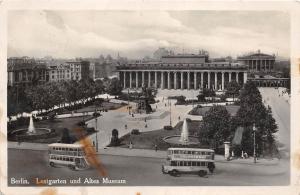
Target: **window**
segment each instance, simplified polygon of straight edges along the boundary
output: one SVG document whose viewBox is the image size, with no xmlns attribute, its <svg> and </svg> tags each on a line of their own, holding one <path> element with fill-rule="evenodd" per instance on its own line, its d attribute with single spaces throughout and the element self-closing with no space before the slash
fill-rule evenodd
<svg viewBox="0 0 300 195">
<path fill-rule="evenodd" d="M 171 161 L 171 166 L 177 166 L 177 165 L 176 161 Z"/>
</svg>

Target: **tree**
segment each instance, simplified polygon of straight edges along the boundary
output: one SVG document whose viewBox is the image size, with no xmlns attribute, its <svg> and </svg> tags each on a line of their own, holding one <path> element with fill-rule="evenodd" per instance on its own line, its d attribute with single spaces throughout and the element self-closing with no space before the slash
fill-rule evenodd
<svg viewBox="0 0 300 195">
<path fill-rule="evenodd" d="M 239 91 L 241 88 L 241 87 L 236 81 L 232 81 L 230 82 L 229 82 L 227 86 L 227 90 L 225 94 L 228 95 L 232 96 L 234 102 L 234 97 L 239 95 Z"/>
<path fill-rule="evenodd" d="M 208 140 L 212 142 L 216 143 L 216 147 L 221 144 L 223 144 L 224 141 L 228 141 L 231 132 L 230 131 L 230 115 L 227 110 L 225 106 L 214 105 L 214 106 L 209 109 L 205 114 L 203 118 L 203 122 L 201 126 L 201 131 L 199 132 L 200 138 L 201 139 Z"/>
<path fill-rule="evenodd" d="M 216 96 L 216 94 L 214 90 L 212 89 L 204 88 L 202 92 L 202 93 L 204 96 L 205 97 L 212 97 Z"/>
<path fill-rule="evenodd" d="M 107 92 L 112 95 L 117 95 L 121 94 L 123 88 L 119 80 L 120 79 L 114 78 L 113 78 L 109 81 L 108 85 Z"/>
<path fill-rule="evenodd" d="M 241 146 L 242 150 L 246 151 L 247 153 L 251 155 L 253 151 L 253 125 L 257 126 L 256 137 L 256 146 L 257 144 L 256 150 L 258 155 L 263 153 L 265 149 L 270 153 L 274 145 L 275 140 L 274 133 L 277 132 L 277 126 L 275 120 L 272 115 L 271 107 L 266 108 L 262 102 L 262 98 L 259 91 L 253 82 L 247 82 L 244 87 L 241 91 L 240 98 L 240 107 L 236 115 L 235 120 L 237 125 L 244 127 L 244 131 Z"/>
</svg>

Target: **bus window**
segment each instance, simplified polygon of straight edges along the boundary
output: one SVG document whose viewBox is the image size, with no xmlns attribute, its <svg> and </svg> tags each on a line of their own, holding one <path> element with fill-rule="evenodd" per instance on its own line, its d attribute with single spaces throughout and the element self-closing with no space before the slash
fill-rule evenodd
<svg viewBox="0 0 300 195">
<path fill-rule="evenodd" d="M 187 151 L 187 154 L 191 154 L 192 152 L 191 151 Z"/>
<path fill-rule="evenodd" d="M 205 162 L 201 162 L 201 166 L 205 166 Z"/>
<path fill-rule="evenodd" d="M 177 165 L 176 161 L 171 161 L 171 166 L 177 166 Z"/>
<path fill-rule="evenodd" d="M 198 164 L 194 161 L 192 161 L 192 165 L 190 166 L 196 166 Z"/>
</svg>

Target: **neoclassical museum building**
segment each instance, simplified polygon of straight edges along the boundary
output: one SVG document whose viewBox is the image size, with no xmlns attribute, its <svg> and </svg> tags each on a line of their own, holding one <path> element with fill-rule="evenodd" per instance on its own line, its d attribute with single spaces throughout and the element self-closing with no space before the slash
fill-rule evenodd
<svg viewBox="0 0 300 195">
<path fill-rule="evenodd" d="M 259 49 L 257 52 L 250 54 L 246 54 L 242 56 L 239 56 L 237 59 L 238 62 L 248 66 L 248 70 L 251 72 L 271 72 L 274 70 L 275 60 L 275 56 L 274 54 L 272 55 L 261 53 Z"/>
<path fill-rule="evenodd" d="M 154 87 L 158 89 L 198 89 L 207 88 L 217 90 L 222 90 L 226 89 L 228 83 L 233 80 L 237 81 L 241 85 L 247 81 L 247 66 L 235 62 L 225 61 L 217 61 L 209 60 L 209 55 L 206 53 L 198 54 L 181 54 L 162 56 L 161 60 L 154 62 L 135 62 L 116 66 L 120 81 L 123 83 L 123 88 L 140 88 L 143 86 Z"/>
</svg>

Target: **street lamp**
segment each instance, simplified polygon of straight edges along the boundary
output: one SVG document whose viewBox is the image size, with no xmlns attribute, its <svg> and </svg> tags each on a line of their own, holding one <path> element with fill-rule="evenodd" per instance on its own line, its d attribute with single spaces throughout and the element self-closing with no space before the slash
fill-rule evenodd
<svg viewBox="0 0 300 195">
<path fill-rule="evenodd" d="M 257 130 L 256 125 L 255 127 L 255 122 L 253 125 L 253 137 L 254 143 L 253 141 L 254 144 L 253 149 L 254 147 L 253 153 L 254 159 L 254 163 L 256 163 L 256 144 L 255 140 L 256 142 L 255 137 L 255 133 Z"/>
<path fill-rule="evenodd" d="M 170 126 L 172 126 L 171 113 L 171 101 L 172 100 L 168 99 L 168 105 L 170 106 L 169 111 L 170 109 Z"/>
<path fill-rule="evenodd" d="M 98 135 L 97 125 L 97 121 L 98 117 L 97 115 L 95 119 L 96 125 L 96 152 L 98 152 L 98 140 L 97 133 Z"/>
</svg>

